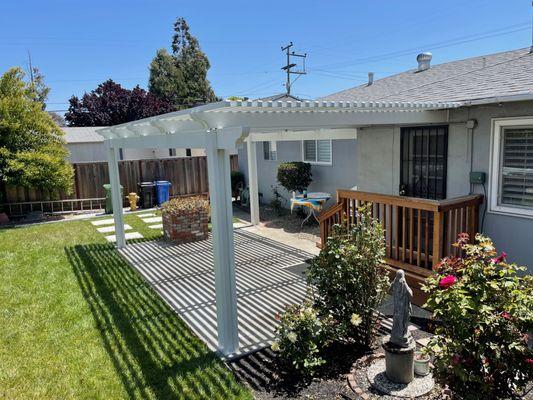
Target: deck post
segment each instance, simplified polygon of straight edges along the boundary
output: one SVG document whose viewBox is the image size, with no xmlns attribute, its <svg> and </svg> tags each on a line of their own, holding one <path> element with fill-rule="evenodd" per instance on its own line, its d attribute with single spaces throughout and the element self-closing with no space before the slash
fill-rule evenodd
<svg viewBox="0 0 533 400">
<path fill-rule="evenodd" d="M 111 187 L 114 223 L 115 227 L 116 244 L 118 248 L 122 248 L 126 246 L 125 233 L 124 235 L 123 213 L 122 200 L 120 186 L 120 180 L 118 164 L 118 148 L 110 147 L 107 149 L 108 153 L 108 164 L 109 176 Z"/>
<path fill-rule="evenodd" d="M 246 141 L 247 143 L 247 150 L 248 172 L 249 193 L 250 209 L 251 225 L 258 225 L 260 221 L 259 208 L 258 178 L 257 171 L 257 159 L 256 142 L 252 141 L 252 137 L 248 137 Z"/>
<path fill-rule="evenodd" d="M 239 344 L 237 314 L 237 303 L 235 269 L 233 228 L 230 167 L 230 152 L 226 149 L 219 149 L 217 145 L 217 134 L 213 132 L 207 135 L 206 152 L 207 156 L 210 199 L 215 280 L 218 345 L 219 351 L 226 355 L 233 353 L 238 349 Z"/>
</svg>

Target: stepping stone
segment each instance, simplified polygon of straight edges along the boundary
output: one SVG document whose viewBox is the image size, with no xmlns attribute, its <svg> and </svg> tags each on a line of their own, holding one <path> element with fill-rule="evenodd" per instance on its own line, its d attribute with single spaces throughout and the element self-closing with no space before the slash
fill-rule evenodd
<svg viewBox="0 0 533 400">
<path fill-rule="evenodd" d="M 146 218 L 142 219 L 145 223 L 155 223 L 162 222 L 162 218 L 161 216 L 157 216 L 157 217 Z"/>
<path fill-rule="evenodd" d="M 157 215 L 154 213 L 145 213 L 143 214 L 137 214 L 138 217 L 142 219 L 143 218 L 152 217 Z"/>
<path fill-rule="evenodd" d="M 115 232 L 115 226 L 113 225 L 109 226 L 107 226 L 99 228 L 97 228 L 97 231 L 101 233 L 110 233 Z M 132 228 L 130 225 L 126 224 L 124 226 L 124 230 L 131 230 Z"/>
<path fill-rule="evenodd" d="M 154 225 L 149 225 L 148 228 L 153 229 L 162 229 L 163 225 L 164 224 L 156 224 Z"/>
<path fill-rule="evenodd" d="M 142 239 L 143 237 L 143 235 L 137 232 L 130 232 L 125 234 L 125 238 L 126 240 L 133 239 Z M 112 242 L 112 243 L 116 242 L 116 235 L 111 235 L 105 237 L 108 242 Z"/>
<path fill-rule="evenodd" d="M 92 223 L 92 225 L 96 226 L 107 225 L 114 224 L 114 219 L 112 218 L 108 218 L 110 219 L 104 219 L 90 222 Z"/>
</svg>

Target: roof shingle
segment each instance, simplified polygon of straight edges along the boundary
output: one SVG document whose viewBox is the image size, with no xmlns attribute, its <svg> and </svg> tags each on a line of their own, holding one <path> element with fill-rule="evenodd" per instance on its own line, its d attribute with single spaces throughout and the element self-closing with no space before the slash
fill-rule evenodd
<svg viewBox="0 0 533 400">
<path fill-rule="evenodd" d="M 428 101 L 432 102 L 469 101 L 494 97 L 533 93 L 533 54 L 529 52 L 528 48 L 470 58 L 431 66 L 432 68 L 419 72 L 415 68 L 392 76 L 377 80 L 371 85 L 366 84 L 329 95 L 319 99 L 329 101 L 394 101 L 405 102 Z"/>
</svg>

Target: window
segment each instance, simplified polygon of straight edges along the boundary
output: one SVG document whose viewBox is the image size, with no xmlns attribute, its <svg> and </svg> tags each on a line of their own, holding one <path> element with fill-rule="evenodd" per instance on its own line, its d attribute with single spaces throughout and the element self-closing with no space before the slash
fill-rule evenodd
<svg viewBox="0 0 533 400">
<path fill-rule="evenodd" d="M 187 148 L 186 151 L 186 157 L 190 157 L 192 156 L 192 152 L 190 148 Z"/>
<path fill-rule="evenodd" d="M 124 153 L 122 148 L 119 148 L 119 160 L 124 160 Z"/>
<path fill-rule="evenodd" d="M 263 147 L 264 159 L 267 160 L 273 160 L 273 161 L 277 160 L 277 148 L 276 141 L 263 141 Z"/>
<path fill-rule="evenodd" d="M 331 140 L 303 140 L 303 161 L 312 163 L 321 164 L 331 165 L 332 161 L 332 145 Z"/>
<path fill-rule="evenodd" d="M 172 157 L 176 156 L 176 149 L 172 148 L 170 148 L 169 151 L 169 156 Z"/>
<path fill-rule="evenodd" d="M 496 120 L 494 124 L 492 158 L 491 201 L 491 211 L 533 216 L 533 119 L 510 119 L 508 120 Z"/>
</svg>

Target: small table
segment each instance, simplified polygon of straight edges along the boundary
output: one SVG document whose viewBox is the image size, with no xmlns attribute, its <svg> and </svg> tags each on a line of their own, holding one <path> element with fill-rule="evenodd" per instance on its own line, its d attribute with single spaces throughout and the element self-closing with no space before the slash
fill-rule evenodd
<svg viewBox="0 0 533 400">
<path fill-rule="evenodd" d="M 291 203 L 291 213 L 292 213 L 294 206 L 300 206 L 308 208 L 309 210 L 308 216 L 305 218 L 301 225 L 301 227 L 313 216 L 318 223 L 318 219 L 315 212 L 322 210 L 324 204 L 331 198 L 331 194 L 323 192 L 309 192 L 305 198 L 303 195 L 298 195 L 295 197 L 290 199 Z"/>
</svg>

